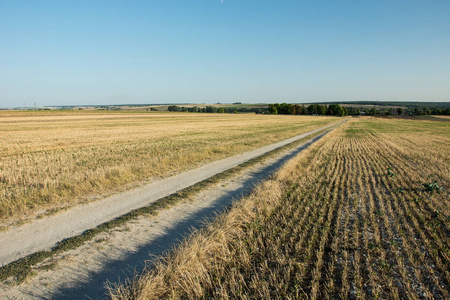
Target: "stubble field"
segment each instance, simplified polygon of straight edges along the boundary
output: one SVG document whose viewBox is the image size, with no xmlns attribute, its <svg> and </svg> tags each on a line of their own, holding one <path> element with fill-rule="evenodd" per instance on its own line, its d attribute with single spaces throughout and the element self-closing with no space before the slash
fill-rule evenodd
<svg viewBox="0 0 450 300">
<path fill-rule="evenodd" d="M 0 224 L 7 225 L 28 217 L 46 213 L 150 181 L 154 178 L 165 177 L 208 162 L 247 151 L 309 131 L 336 121 L 336 118 L 299 117 L 257 115 L 191 114 L 94 112 L 71 111 L 37 111 L 35 112 L 0 112 Z"/>
<path fill-rule="evenodd" d="M 137 277 L 128 285 L 115 286 L 111 296 L 117 299 L 201 298 L 282 299 L 310 298 L 315 299 L 449 299 L 450 285 L 450 121 L 397 120 L 374 118 L 360 118 L 351 120 L 288 163 L 273 179 L 264 183 L 250 196 L 242 199 L 227 213 L 222 215 L 205 229 L 191 237 L 149 271 Z"/>
</svg>

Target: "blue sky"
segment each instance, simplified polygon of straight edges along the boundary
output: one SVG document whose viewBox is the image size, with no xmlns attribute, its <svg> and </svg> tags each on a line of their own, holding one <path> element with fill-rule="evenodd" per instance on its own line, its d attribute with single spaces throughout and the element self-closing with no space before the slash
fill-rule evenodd
<svg viewBox="0 0 450 300">
<path fill-rule="evenodd" d="M 281 102 L 301 102 L 361 100 L 450 101 L 450 0 L 416 0 L 276 0 L 210 0 L 84 1 L 0 0 L 0 107 L 58 105 L 150 103 Z"/>
</svg>

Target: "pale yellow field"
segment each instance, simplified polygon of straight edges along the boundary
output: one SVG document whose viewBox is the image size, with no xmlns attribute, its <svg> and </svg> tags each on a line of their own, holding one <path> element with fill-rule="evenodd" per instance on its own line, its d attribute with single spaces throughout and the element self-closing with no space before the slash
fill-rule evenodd
<svg viewBox="0 0 450 300">
<path fill-rule="evenodd" d="M 432 116 L 439 119 L 441 119 L 450 120 L 450 116 L 446 115 L 440 115 L 438 116 Z"/>
<path fill-rule="evenodd" d="M 67 206 L 87 199 L 92 196 L 108 194 L 157 177 L 164 177 L 218 159 L 246 151 L 300 134 L 336 121 L 338 118 L 298 116 L 279 116 L 244 114 L 193 114 L 86 112 L 0 112 L 0 220 L 10 220 L 14 218 L 33 215 L 40 211 Z"/>
</svg>

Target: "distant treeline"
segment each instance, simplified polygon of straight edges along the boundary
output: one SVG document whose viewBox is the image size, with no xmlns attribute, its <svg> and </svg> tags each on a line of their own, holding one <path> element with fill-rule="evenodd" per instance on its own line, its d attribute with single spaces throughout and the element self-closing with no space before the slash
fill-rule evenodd
<svg viewBox="0 0 450 300">
<path fill-rule="evenodd" d="M 421 107 L 416 107 L 414 108 L 408 108 L 408 110 L 406 112 L 407 114 L 412 115 L 450 115 L 450 107 L 448 108 L 443 109 L 439 108 L 433 108 L 425 107 L 419 108 Z"/>
<path fill-rule="evenodd" d="M 350 115 L 372 115 L 370 116 L 379 115 L 406 115 L 410 116 L 429 115 L 450 115 L 450 107 L 443 109 L 439 108 L 419 107 L 407 107 L 406 109 L 400 108 L 391 108 L 387 107 L 385 108 L 379 107 L 375 108 L 347 107 L 348 113 Z"/>
<path fill-rule="evenodd" d="M 168 107 L 169 111 L 181 112 L 185 112 L 208 113 L 250 113 L 263 114 L 268 113 L 268 107 L 242 107 L 238 108 L 232 107 L 218 107 L 208 106 L 201 108 L 196 106 L 192 107 L 180 107 L 176 105 L 172 105 Z"/>
<path fill-rule="evenodd" d="M 427 107 L 431 109 L 438 108 L 444 110 L 450 107 L 450 102 L 416 102 L 410 101 L 406 102 L 400 101 L 340 101 L 339 104 L 351 105 L 358 106 L 362 105 L 385 106 L 396 106 L 412 108 L 425 108 Z M 333 104 L 337 102 L 323 102 L 320 104 Z"/>
<path fill-rule="evenodd" d="M 381 115 L 408 115 L 412 116 L 419 115 L 450 115 L 450 107 L 445 108 L 442 104 L 443 108 L 437 107 L 420 106 L 414 107 L 408 107 L 404 109 L 400 107 L 396 108 L 384 107 L 376 107 L 370 108 L 342 106 L 338 104 L 332 104 L 328 105 L 322 104 L 310 104 L 306 106 L 305 105 L 291 104 L 284 103 L 280 104 L 276 103 L 277 104 L 268 104 L 268 110 L 270 114 L 283 114 L 306 115 L 328 115 L 335 116 L 358 115 L 368 115 L 372 116 Z"/>
<path fill-rule="evenodd" d="M 362 102 L 349 102 L 345 106 L 339 104 L 345 104 L 348 102 L 319 104 L 302 104 L 304 105 L 283 103 L 268 104 L 267 106 L 251 107 L 253 106 L 243 107 L 217 107 L 213 106 L 199 107 L 195 106 L 191 107 L 187 107 L 175 105 L 168 106 L 168 111 L 181 112 L 210 113 L 245 113 L 268 114 L 308 115 L 326 115 L 335 116 L 358 115 L 368 115 L 372 116 L 381 115 L 407 115 L 411 116 L 422 115 L 450 115 L 450 102 L 439 103 L 439 107 L 431 107 L 430 103 L 420 102 L 385 102 L 381 103 L 366 101 Z M 372 105 L 375 107 L 361 107 L 357 105 Z M 404 106 L 394 108 L 388 106 Z M 412 103 L 415 106 L 407 106 Z M 437 101 L 432 104 L 438 104 Z M 347 106 L 351 104 L 356 106 Z"/>
<path fill-rule="evenodd" d="M 273 104 L 269 104 L 268 109 L 269 113 L 274 114 L 279 114 L 302 115 L 320 115 L 341 116 L 345 116 L 349 114 L 348 109 L 337 104 L 324 105 L 318 104 L 312 104 L 306 107 L 303 105 L 282 103 L 282 104 L 277 103 Z"/>
</svg>

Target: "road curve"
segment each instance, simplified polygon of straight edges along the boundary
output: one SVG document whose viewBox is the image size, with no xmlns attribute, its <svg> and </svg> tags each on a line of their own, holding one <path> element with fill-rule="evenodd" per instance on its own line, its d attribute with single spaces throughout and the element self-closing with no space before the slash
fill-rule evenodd
<svg viewBox="0 0 450 300">
<path fill-rule="evenodd" d="M 94 228 L 103 223 L 110 221 L 131 211 L 148 205 L 162 198 L 207 179 L 215 175 L 237 166 L 249 160 L 256 158 L 276 149 L 289 144 L 323 130 L 342 124 L 344 120 L 294 137 L 283 141 L 248 152 L 210 163 L 195 169 L 167 178 L 155 181 L 147 185 L 97 201 L 78 206 L 59 213 L 0 233 L 0 267 L 36 252 L 50 249 L 61 240 L 81 234 L 86 230 Z"/>
</svg>

